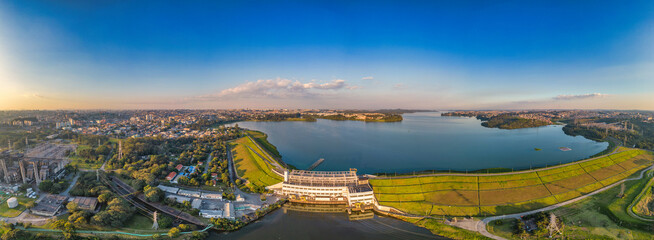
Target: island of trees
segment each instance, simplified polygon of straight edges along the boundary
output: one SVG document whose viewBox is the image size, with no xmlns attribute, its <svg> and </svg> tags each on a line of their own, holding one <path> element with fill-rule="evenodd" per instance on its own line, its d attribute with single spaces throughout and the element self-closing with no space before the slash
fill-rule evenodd
<svg viewBox="0 0 654 240">
<path fill-rule="evenodd" d="M 549 119 L 536 117 L 527 114 L 507 113 L 486 112 L 468 111 L 458 112 L 450 112 L 440 114 L 443 116 L 453 116 L 474 117 L 478 119 L 483 121 L 481 124 L 482 126 L 490 128 L 509 129 L 514 129 L 538 127 L 545 126 L 553 124 Z"/>
</svg>

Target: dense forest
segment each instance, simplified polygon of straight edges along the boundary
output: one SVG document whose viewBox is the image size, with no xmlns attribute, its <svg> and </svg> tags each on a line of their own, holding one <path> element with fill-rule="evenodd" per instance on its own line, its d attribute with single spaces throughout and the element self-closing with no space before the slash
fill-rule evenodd
<svg viewBox="0 0 654 240">
<path fill-rule="evenodd" d="M 529 119 L 521 118 L 517 116 L 513 115 L 502 114 L 490 118 L 486 121 L 481 124 L 482 126 L 491 128 L 510 129 L 528 128 L 535 127 L 546 126 L 551 124 L 552 122 L 535 119 Z"/>
<path fill-rule="evenodd" d="M 639 121 L 636 119 L 632 119 L 628 120 L 621 120 L 626 121 L 633 126 L 633 130 L 611 131 L 593 127 L 589 127 L 582 125 L 583 121 L 570 122 L 565 126 L 563 127 L 563 131 L 567 134 L 573 136 L 581 135 L 589 139 L 600 141 L 604 140 L 610 137 L 623 144 L 626 146 L 654 150 L 654 123 L 650 123 Z M 615 120 L 605 119 L 596 121 L 599 122 L 610 123 L 615 122 Z"/>
<path fill-rule="evenodd" d="M 340 121 L 352 120 L 353 121 L 379 122 L 398 122 L 403 120 L 402 115 L 396 114 L 383 114 L 369 115 L 364 119 L 358 119 L 356 116 L 348 117 L 342 114 L 337 114 L 335 115 L 329 115 L 325 116 L 319 115 L 305 115 L 305 118 L 308 117 L 324 119 Z"/>
</svg>

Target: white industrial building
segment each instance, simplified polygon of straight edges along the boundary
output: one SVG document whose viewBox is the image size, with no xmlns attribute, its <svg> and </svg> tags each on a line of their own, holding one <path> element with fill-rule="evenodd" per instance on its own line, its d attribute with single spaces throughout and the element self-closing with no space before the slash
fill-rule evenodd
<svg viewBox="0 0 654 240">
<path fill-rule="evenodd" d="M 281 189 L 272 187 L 270 188 L 280 193 L 289 197 L 291 202 L 304 202 L 318 204 L 346 204 L 351 207 L 371 208 L 375 201 L 373 191 L 366 178 L 361 178 L 356 175 L 356 168 L 349 171 L 315 171 L 293 170 L 290 172 L 286 171 L 284 174 L 284 180 L 281 185 Z"/>
</svg>

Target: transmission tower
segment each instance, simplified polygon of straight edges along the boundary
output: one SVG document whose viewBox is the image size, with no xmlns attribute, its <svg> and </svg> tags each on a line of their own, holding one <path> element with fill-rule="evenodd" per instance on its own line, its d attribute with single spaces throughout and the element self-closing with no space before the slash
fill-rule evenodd
<svg viewBox="0 0 654 240">
<path fill-rule="evenodd" d="M 153 224 L 152 229 L 158 230 L 158 226 L 159 227 L 158 225 L 157 218 L 158 213 L 156 210 L 153 214 Z"/>
<path fill-rule="evenodd" d="M 122 159 L 123 158 L 122 147 L 122 141 L 123 140 L 119 141 L 119 152 L 118 159 Z"/>
<path fill-rule="evenodd" d="M 560 229 L 559 228 L 557 223 L 557 219 L 554 213 L 550 212 L 550 222 L 548 227 L 549 233 L 549 235 L 550 239 L 555 231 L 559 233 L 561 233 Z"/>
<path fill-rule="evenodd" d="M 624 182 L 621 184 L 621 191 L 618 195 L 619 198 L 622 198 L 624 195 L 625 187 L 626 189 Z"/>
</svg>

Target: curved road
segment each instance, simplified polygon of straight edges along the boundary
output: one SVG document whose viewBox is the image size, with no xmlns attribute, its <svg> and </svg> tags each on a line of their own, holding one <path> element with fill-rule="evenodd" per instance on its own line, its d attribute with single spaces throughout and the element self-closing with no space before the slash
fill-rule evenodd
<svg viewBox="0 0 654 240">
<path fill-rule="evenodd" d="M 489 217 L 477 222 L 476 227 L 476 231 L 487 237 L 500 240 L 505 238 L 494 235 L 487 231 L 486 225 L 491 221 L 502 219 L 511 218 L 518 218 L 522 216 L 547 211 L 553 210 L 559 207 L 567 205 L 584 199 L 588 197 L 602 192 L 618 185 L 626 181 L 636 180 L 640 179 L 644 177 L 644 173 L 653 168 L 654 166 L 651 166 L 646 168 L 641 171 L 638 177 L 624 179 L 610 185 L 606 186 L 588 194 L 579 197 L 560 203 L 543 208 L 525 212 L 507 215 L 503 215 L 499 216 Z"/>
<path fill-rule="evenodd" d="M 632 217 L 638 219 L 642 221 L 650 222 L 654 222 L 654 219 L 644 218 L 636 214 L 635 213 L 633 210 L 634 205 L 638 203 L 642 196 L 641 196 L 650 186 L 651 188 L 652 180 L 650 180 L 645 186 L 641 192 L 642 193 L 639 193 L 632 203 L 628 206 L 627 213 Z"/>
</svg>

